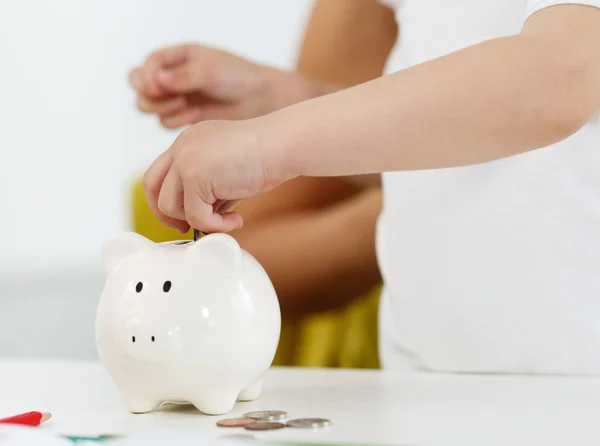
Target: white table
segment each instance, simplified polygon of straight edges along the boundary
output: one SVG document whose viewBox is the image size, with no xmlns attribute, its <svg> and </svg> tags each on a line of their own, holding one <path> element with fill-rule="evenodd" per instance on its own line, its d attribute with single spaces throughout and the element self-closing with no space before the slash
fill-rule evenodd
<svg viewBox="0 0 600 446">
<path fill-rule="evenodd" d="M 376 371 L 273 368 L 270 372 L 262 397 L 255 402 L 239 403 L 227 417 L 258 409 L 285 409 L 291 417 L 323 417 L 331 419 L 334 424 L 325 430 L 309 431 L 288 428 L 276 431 L 252 432 L 258 439 L 394 444 L 476 445 L 480 446 L 503 445 L 598 445 L 600 438 L 600 379 L 591 378 L 468 376 L 422 374 L 397 376 Z M 31 410 L 51 411 L 54 417 L 39 428 L 62 434 L 93 435 L 104 433 L 133 433 L 156 428 L 192 428 L 211 434 L 251 433 L 245 430 L 218 428 L 215 423 L 222 416 L 207 416 L 190 409 L 132 415 L 125 410 L 111 380 L 97 362 L 2 360 L 0 364 L 0 417 Z"/>
</svg>

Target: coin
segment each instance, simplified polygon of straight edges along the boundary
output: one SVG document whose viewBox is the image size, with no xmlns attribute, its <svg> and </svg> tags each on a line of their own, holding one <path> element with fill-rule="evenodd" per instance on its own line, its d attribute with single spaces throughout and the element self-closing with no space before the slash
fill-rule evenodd
<svg viewBox="0 0 600 446">
<path fill-rule="evenodd" d="M 193 235 L 193 240 L 196 241 L 200 239 L 201 238 L 206 235 L 205 233 L 199 230 L 195 229 L 194 228 Z"/>
<path fill-rule="evenodd" d="M 305 418 L 303 419 L 296 419 L 288 421 L 286 425 L 290 427 L 305 428 L 319 428 L 328 426 L 331 424 L 331 420 L 320 418 Z"/>
<path fill-rule="evenodd" d="M 282 423 L 278 422 L 257 422 L 249 424 L 248 424 L 244 426 L 245 429 L 250 430 L 272 430 L 284 428 L 286 426 Z"/>
<path fill-rule="evenodd" d="M 221 427 L 242 427 L 248 424 L 257 422 L 257 420 L 250 418 L 231 418 L 227 419 L 224 419 L 217 421 L 217 425 Z"/>
<path fill-rule="evenodd" d="M 257 411 L 246 413 L 243 416 L 246 418 L 251 418 L 262 421 L 274 421 L 283 419 L 287 417 L 287 413 L 285 411 L 275 410 L 267 410 L 265 411 Z"/>
</svg>

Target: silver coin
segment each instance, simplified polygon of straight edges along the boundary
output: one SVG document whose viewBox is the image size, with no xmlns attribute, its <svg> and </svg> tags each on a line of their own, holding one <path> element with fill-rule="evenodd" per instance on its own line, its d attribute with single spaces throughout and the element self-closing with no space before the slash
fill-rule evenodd
<svg viewBox="0 0 600 446">
<path fill-rule="evenodd" d="M 287 412 L 278 410 L 268 410 L 264 411 L 255 411 L 243 414 L 243 418 L 250 418 L 262 421 L 273 421 L 285 419 L 287 416 Z"/>
<path fill-rule="evenodd" d="M 268 421 L 270 422 L 260 422 L 248 424 L 244 426 L 244 429 L 249 430 L 255 431 L 272 430 L 280 429 L 285 427 L 284 423 Z"/>
<path fill-rule="evenodd" d="M 320 428 L 328 426 L 332 423 L 330 420 L 321 418 L 305 418 L 303 419 L 296 419 L 288 421 L 286 425 L 290 427 L 303 428 Z"/>
</svg>

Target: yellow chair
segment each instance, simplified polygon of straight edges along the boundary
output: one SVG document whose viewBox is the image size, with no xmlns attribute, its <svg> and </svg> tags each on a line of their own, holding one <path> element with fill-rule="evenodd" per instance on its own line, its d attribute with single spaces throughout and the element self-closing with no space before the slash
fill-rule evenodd
<svg viewBox="0 0 600 446">
<path fill-rule="evenodd" d="M 343 309 L 307 317 L 297 322 L 287 322 L 283 324 L 278 350 L 273 364 L 284 366 L 368 368 L 379 368 L 377 345 L 377 319 L 380 288 L 378 287 L 369 293 L 353 302 Z M 147 204 L 140 179 L 134 183 L 131 193 L 132 203 L 131 213 L 132 230 L 156 242 L 162 242 L 183 239 L 193 239 L 192 230 L 184 235 L 163 225 L 155 218 Z"/>
</svg>

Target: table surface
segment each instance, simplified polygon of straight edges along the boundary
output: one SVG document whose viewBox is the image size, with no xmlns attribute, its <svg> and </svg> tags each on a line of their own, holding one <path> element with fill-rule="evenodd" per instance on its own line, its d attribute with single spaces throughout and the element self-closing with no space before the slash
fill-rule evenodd
<svg viewBox="0 0 600 446">
<path fill-rule="evenodd" d="M 111 380 L 101 365 L 93 361 L 11 360 L 0 360 L 0 417 L 31 410 L 50 411 L 54 417 L 38 429 L 65 435 L 97 435 L 103 433 L 131 434 L 158 428 L 192 428 L 208 434 L 250 433 L 242 430 L 216 427 L 216 421 L 221 418 L 237 416 L 251 410 L 275 409 L 288 411 L 289 418 L 308 417 L 330 418 L 333 426 L 317 431 L 288 428 L 274 431 L 251 433 L 258 439 L 265 439 L 333 443 L 467 445 L 570 445 L 597 444 L 600 439 L 600 378 L 583 378 L 477 375 L 443 375 L 424 373 L 396 375 L 379 371 L 338 369 L 274 368 L 269 371 L 262 396 L 256 401 L 240 403 L 226 416 L 209 416 L 188 408 L 135 415 L 126 411 Z"/>
</svg>

